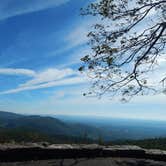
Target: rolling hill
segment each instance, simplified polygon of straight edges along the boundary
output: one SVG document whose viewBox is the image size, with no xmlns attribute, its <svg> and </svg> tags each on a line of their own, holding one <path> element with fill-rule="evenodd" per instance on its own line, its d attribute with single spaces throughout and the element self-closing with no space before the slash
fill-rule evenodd
<svg viewBox="0 0 166 166">
<path fill-rule="evenodd" d="M 49 138 L 52 140 L 60 141 L 63 140 L 86 140 L 94 140 L 98 138 L 101 132 L 98 128 L 78 123 L 71 123 L 63 122 L 60 120 L 52 117 L 32 116 L 28 116 L 22 115 L 6 112 L 0 111 L 0 128 L 1 134 L 0 138 L 6 134 L 11 136 L 12 135 L 14 136 L 14 133 L 18 135 L 33 135 L 33 137 L 36 133 L 36 137 Z M 12 137 L 16 139 L 17 137 Z"/>
<path fill-rule="evenodd" d="M 30 116 L 17 114 L 6 112 L 0 111 L 0 141 L 7 140 L 11 140 L 22 141 L 20 140 L 29 141 L 43 141 L 68 143 L 72 142 L 76 143 L 95 142 L 99 143 L 103 142 L 131 140 L 140 140 L 158 138 L 166 138 L 166 122 L 152 121 L 141 120 L 121 119 L 96 118 L 84 117 L 77 117 L 47 116 L 32 115 Z"/>
</svg>

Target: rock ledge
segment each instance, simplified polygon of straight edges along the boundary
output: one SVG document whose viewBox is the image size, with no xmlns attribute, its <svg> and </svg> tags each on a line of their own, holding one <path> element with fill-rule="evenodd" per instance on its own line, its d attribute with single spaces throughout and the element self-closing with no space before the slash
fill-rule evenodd
<svg viewBox="0 0 166 166">
<path fill-rule="evenodd" d="M 106 157 L 119 157 L 128 158 L 145 159 L 149 159 L 159 161 L 166 161 L 166 151 L 158 150 L 153 149 L 149 150 L 144 149 L 137 146 L 130 146 L 126 145 L 120 146 L 101 146 L 96 144 L 86 145 L 78 145 L 60 144 L 56 144 L 50 145 L 46 143 L 42 143 L 38 144 L 34 143 L 30 143 L 30 144 L 19 145 L 15 145 L 7 144 L 0 145 L 0 162 L 20 161 L 41 160 L 56 159 L 60 159 L 65 158 L 63 159 L 80 158 L 85 158 Z"/>
</svg>

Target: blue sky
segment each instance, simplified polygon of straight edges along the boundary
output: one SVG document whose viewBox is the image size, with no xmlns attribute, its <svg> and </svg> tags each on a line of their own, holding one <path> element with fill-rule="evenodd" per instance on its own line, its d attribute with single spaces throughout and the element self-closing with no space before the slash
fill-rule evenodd
<svg viewBox="0 0 166 166">
<path fill-rule="evenodd" d="M 26 1 L 18 0 L 1 0 L 0 13 L 0 87 L 0 110 L 9 111 L 20 113 L 33 114 L 57 114 L 74 115 L 105 116 L 127 118 L 159 119 L 166 120 L 166 98 L 162 93 L 155 96 L 149 96 L 137 97 L 127 104 L 123 104 L 116 100 L 111 100 L 105 97 L 101 99 L 83 97 L 82 94 L 87 91 L 90 86 L 89 80 L 85 75 L 81 75 L 77 70 L 80 65 L 80 58 L 90 51 L 87 43 L 87 39 L 86 35 L 95 21 L 93 18 L 80 16 L 80 8 L 87 5 L 90 1 L 86 0 L 30 0 Z M 166 62 L 162 60 L 163 67 L 166 63 Z M 162 73 L 162 69 L 158 72 Z"/>
</svg>

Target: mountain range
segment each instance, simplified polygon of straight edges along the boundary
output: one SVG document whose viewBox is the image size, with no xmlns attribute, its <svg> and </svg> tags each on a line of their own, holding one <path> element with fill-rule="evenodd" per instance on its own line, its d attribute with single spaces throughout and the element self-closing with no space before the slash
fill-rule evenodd
<svg viewBox="0 0 166 166">
<path fill-rule="evenodd" d="M 22 133 L 33 132 L 33 134 L 39 134 L 53 139 L 53 138 L 57 141 L 59 141 L 63 139 L 75 140 L 79 139 L 80 140 L 85 139 L 90 140 L 94 140 L 98 138 L 101 130 L 96 127 L 78 123 L 74 123 L 64 122 L 56 118 L 47 116 L 45 117 L 37 115 L 30 115 L 32 116 L 23 115 L 7 112 L 0 111 L 0 131 L 2 132 L 6 131 L 14 133 L 18 132 L 18 131 Z M 3 135 L 2 133 L 1 136 Z"/>
<path fill-rule="evenodd" d="M 49 115 L 45 116 L 35 115 L 24 115 L 12 113 L 8 112 L 0 111 L 0 141 L 7 140 L 11 140 L 26 141 L 24 140 L 31 141 L 31 140 L 38 141 L 51 141 L 57 143 L 61 142 L 65 143 L 70 142 L 80 142 L 78 143 L 85 142 L 95 142 L 102 141 L 106 142 L 120 140 L 135 140 L 151 138 L 157 138 L 166 137 L 166 122 L 162 121 L 158 121 L 126 119 L 107 118 L 97 117 L 93 117 L 69 116 L 65 116 L 55 115 L 57 116 Z"/>
</svg>

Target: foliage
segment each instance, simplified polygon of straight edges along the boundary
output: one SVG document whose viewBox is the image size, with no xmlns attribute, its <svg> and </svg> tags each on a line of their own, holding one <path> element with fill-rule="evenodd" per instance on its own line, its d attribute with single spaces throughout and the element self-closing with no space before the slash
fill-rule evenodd
<svg viewBox="0 0 166 166">
<path fill-rule="evenodd" d="M 47 136 L 39 132 L 25 129 L 26 128 L 18 128 L 12 129 L 4 128 L 0 128 L 0 143 L 13 142 L 34 142 L 47 141 L 51 142 L 51 138 L 48 137 L 50 136 Z"/>
<path fill-rule="evenodd" d="M 25 116 L 23 115 L 0 111 L 0 143 L 7 142 L 42 142 L 44 141 L 52 143 L 91 143 L 94 141 L 95 135 L 98 135 L 98 130 L 95 128 L 85 125 L 77 124 L 65 123 L 60 120 L 51 117 L 31 116 Z M 86 139 L 83 134 L 85 131 L 86 135 Z"/>
<path fill-rule="evenodd" d="M 0 143 L 6 143 L 10 142 L 14 143 L 14 142 L 18 143 L 33 142 L 39 142 L 58 143 L 66 143 L 73 144 L 71 143 L 80 144 L 86 144 L 97 143 L 101 145 L 135 145 L 139 146 L 143 148 L 150 149 L 159 149 L 166 150 L 166 138 L 156 138 L 152 139 L 134 140 L 122 140 L 107 142 L 109 141 L 104 141 L 100 135 L 98 139 L 99 140 L 92 140 L 86 136 L 87 137 L 71 137 L 73 136 L 68 137 L 64 135 L 56 135 L 52 136 L 44 134 L 36 130 L 29 130 L 25 128 L 18 128 L 12 129 L 4 128 L 0 128 Z"/>
<path fill-rule="evenodd" d="M 150 149 L 157 149 L 166 150 L 166 138 L 154 138 L 152 139 L 135 140 L 131 140 L 115 141 L 107 144 L 112 145 L 134 145 L 139 146 L 143 148 Z"/>
<path fill-rule="evenodd" d="M 166 38 L 166 0 L 100 0 L 99 2 L 95 2 L 89 5 L 88 8 L 82 10 L 82 14 L 95 16 L 95 18 L 100 18 L 100 22 L 94 26 L 93 30 L 87 35 L 90 39 L 89 43 L 92 49 L 92 52 L 81 59 L 85 64 L 78 69 L 81 71 L 86 71 L 88 74 L 94 81 L 90 92 L 84 95 L 96 94 L 97 96 L 101 96 L 105 94 L 112 96 L 116 95 L 121 96 L 122 100 L 125 101 L 136 95 L 142 95 L 164 91 L 163 83 L 158 89 L 157 83 L 153 83 L 152 74 L 156 69 L 161 59 L 166 58 L 165 50 Z M 160 75 L 158 81 L 164 83 L 166 80 L 166 76 Z"/>
<path fill-rule="evenodd" d="M 57 143 L 70 143 L 68 144 L 75 143 L 85 143 L 87 144 L 92 143 L 95 141 L 87 137 L 86 139 L 83 137 L 79 136 L 75 136 L 59 135 L 57 134 L 51 135 L 41 132 L 37 130 L 30 130 L 26 128 L 11 128 L 13 129 L 5 128 L 1 128 L 0 126 L 0 143 L 17 142 L 15 143 L 30 142 L 40 142 Z"/>
</svg>

